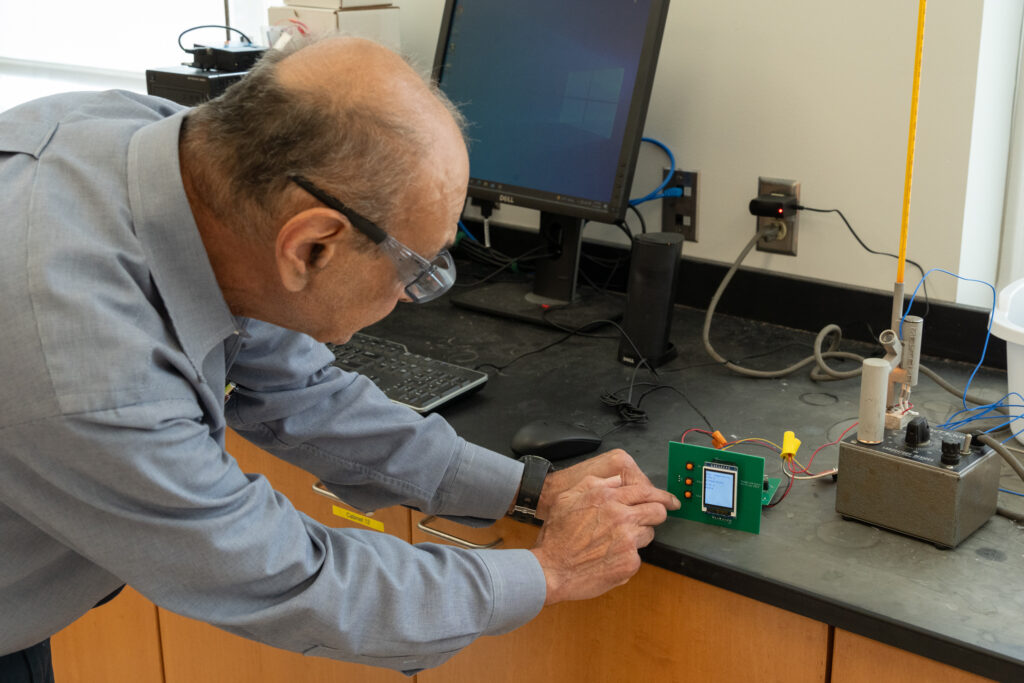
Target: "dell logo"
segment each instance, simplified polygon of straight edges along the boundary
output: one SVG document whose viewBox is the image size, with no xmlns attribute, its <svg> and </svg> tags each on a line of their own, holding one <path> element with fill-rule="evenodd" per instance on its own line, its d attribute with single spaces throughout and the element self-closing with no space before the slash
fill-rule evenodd
<svg viewBox="0 0 1024 683">
<path fill-rule="evenodd" d="M 512 197 L 504 194 L 499 194 L 499 202 L 507 204 L 514 204 L 516 200 Z"/>
</svg>

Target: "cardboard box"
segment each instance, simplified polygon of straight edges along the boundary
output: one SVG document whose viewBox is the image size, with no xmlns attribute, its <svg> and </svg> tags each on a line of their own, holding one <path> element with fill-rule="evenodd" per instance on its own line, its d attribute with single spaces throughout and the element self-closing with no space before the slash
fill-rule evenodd
<svg viewBox="0 0 1024 683">
<path fill-rule="evenodd" d="M 387 6 L 394 3 L 384 0 L 284 0 L 285 4 L 290 6 L 305 7 L 311 7 L 335 10 L 357 8 Z"/>
<path fill-rule="evenodd" d="M 293 24 L 293 20 L 302 23 L 311 34 L 339 33 L 372 39 L 396 51 L 401 50 L 399 6 L 388 6 L 360 9 L 350 9 L 336 10 L 320 8 L 295 6 L 273 6 L 268 8 L 268 22 L 272 28 Z"/>
</svg>

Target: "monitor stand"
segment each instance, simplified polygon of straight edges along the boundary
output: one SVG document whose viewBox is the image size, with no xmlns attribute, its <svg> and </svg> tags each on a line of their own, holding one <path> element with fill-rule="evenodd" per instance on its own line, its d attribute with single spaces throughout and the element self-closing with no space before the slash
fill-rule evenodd
<svg viewBox="0 0 1024 683">
<path fill-rule="evenodd" d="M 532 284 L 503 282 L 486 284 L 451 294 L 450 299 L 455 306 L 535 324 L 575 330 L 595 321 L 620 321 L 626 300 L 620 295 L 596 291 L 582 298 L 576 286 L 584 220 L 541 211 L 540 238 L 553 256 L 536 261 L 536 273 Z"/>
</svg>

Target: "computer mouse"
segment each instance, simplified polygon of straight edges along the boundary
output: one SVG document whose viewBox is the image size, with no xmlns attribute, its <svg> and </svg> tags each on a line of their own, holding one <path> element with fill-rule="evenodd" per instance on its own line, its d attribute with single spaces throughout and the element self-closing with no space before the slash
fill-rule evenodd
<svg viewBox="0 0 1024 683">
<path fill-rule="evenodd" d="M 540 419 L 523 425 L 512 437 L 511 450 L 518 455 L 533 454 L 552 460 L 558 460 L 588 453 L 598 448 L 602 441 L 600 436 L 584 426 L 556 420 Z"/>
</svg>

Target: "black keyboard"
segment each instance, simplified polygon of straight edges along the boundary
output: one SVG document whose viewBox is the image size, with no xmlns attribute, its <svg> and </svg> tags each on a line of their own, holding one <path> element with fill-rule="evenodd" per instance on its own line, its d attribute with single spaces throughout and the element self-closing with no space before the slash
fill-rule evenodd
<svg viewBox="0 0 1024 683">
<path fill-rule="evenodd" d="M 336 356 L 334 365 L 346 371 L 358 372 L 377 384 L 392 401 L 405 405 L 421 413 L 429 412 L 456 397 L 481 388 L 488 378 L 487 374 L 426 356 L 410 353 L 405 345 L 389 340 L 375 337 L 362 333 L 357 333 L 344 345 L 327 345 Z"/>
</svg>

